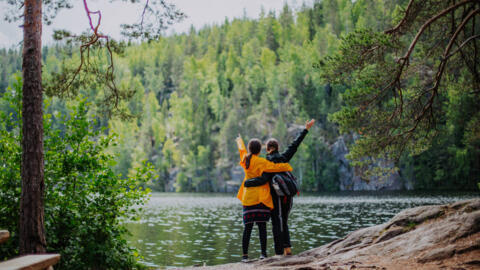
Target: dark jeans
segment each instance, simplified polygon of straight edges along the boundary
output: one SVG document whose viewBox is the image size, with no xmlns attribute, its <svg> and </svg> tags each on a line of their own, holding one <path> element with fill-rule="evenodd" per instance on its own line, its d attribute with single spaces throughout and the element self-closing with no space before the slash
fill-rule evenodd
<svg viewBox="0 0 480 270">
<path fill-rule="evenodd" d="M 265 256 L 267 255 L 266 251 L 267 241 L 266 222 L 258 222 L 255 224 L 257 224 L 259 231 L 259 235 L 261 247 L 261 254 Z M 246 223 L 244 227 L 242 242 L 242 246 L 243 252 L 244 255 L 248 255 L 248 250 L 250 238 L 254 223 Z"/>
<path fill-rule="evenodd" d="M 272 224 L 272 230 L 274 239 L 274 243 L 275 251 L 276 255 L 282 255 L 285 247 L 291 247 L 289 230 L 288 225 L 288 216 L 292 206 L 292 197 L 283 196 L 279 197 L 272 192 L 272 197 L 274 208 L 271 212 Z"/>
</svg>

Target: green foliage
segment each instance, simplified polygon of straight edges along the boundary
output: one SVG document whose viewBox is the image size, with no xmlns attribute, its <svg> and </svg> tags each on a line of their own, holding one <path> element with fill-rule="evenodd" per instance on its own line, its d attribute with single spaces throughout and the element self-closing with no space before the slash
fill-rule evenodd
<svg viewBox="0 0 480 270">
<path fill-rule="evenodd" d="M 296 159 L 292 164 L 294 167 L 296 172 L 299 171 L 304 172 L 300 180 L 302 190 L 307 191 L 339 191 L 339 176 L 338 169 L 339 165 L 337 160 L 336 160 L 328 149 L 326 144 L 318 138 L 312 137 L 309 136 L 305 140 L 305 144 L 300 147 L 299 152 L 301 159 Z"/>
<path fill-rule="evenodd" d="M 10 49 L 8 50 L 4 49 L 0 49 L 0 93 L 3 93 L 9 84 L 9 81 L 11 77 L 10 75 L 20 70 L 21 70 L 21 63 L 20 52 L 15 50 Z"/>
<path fill-rule="evenodd" d="M 466 10 L 474 9 L 474 3 L 463 3 L 456 8 L 447 1 L 428 0 L 424 1 L 410 1 L 408 11 L 397 6 L 391 15 L 389 24 L 382 28 L 356 17 L 357 29 L 342 38 L 337 52 L 324 58 L 322 77 L 330 82 L 347 86 L 347 90 L 342 96 L 344 103 L 341 109 L 330 116 L 331 120 L 339 124 L 340 132 L 354 132 L 360 135 L 348 156 L 358 166 L 364 166 L 380 160 L 394 160 L 398 164 L 403 154 L 407 153 L 411 157 L 402 159 L 403 164 L 415 179 L 417 188 L 442 188 L 473 189 L 477 180 L 473 178 L 479 171 L 480 149 L 478 143 L 478 115 L 480 108 L 478 87 L 480 83 L 479 64 L 476 60 L 478 40 L 469 37 L 476 35 L 475 20 L 468 19 Z M 353 9 L 354 17 L 367 14 L 382 6 L 406 5 L 405 1 L 356 1 Z M 434 16 L 445 10 L 449 12 L 435 18 Z M 451 25 L 451 30 L 445 31 L 446 24 Z M 451 47 L 445 44 L 458 44 Z M 429 27 L 421 28 L 425 23 Z"/>
<path fill-rule="evenodd" d="M 106 148 L 115 143 L 114 137 L 101 135 L 100 130 L 94 131 L 95 119 L 87 115 L 88 103 L 83 99 L 79 99 L 68 108 L 68 114 L 44 114 L 45 174 L 45 223 L 47 243 L 47 252 L 61 253 L 62 258 L 55 268 L 62 269 L 130 269 L 138 267 L 134 251 L 125 240 L 125 235 L 129 233 L 121 223 L 135 218 L 148 197 L 148 190 L 141 187 L 152 177 L 152 168 L 145 164 L 137 168 L 134 177 L 121 178 L 111 169 L 115 162 L 113 156 L 105 152 Z M 2 110 L 0 117 L 0 207 L 1 211 L 0 226 L 12 232 L 12 238 L 7 244 L 0 247 L 2 259 L 9 258 L 18 254 L 18 226 L 19 202 L 21 190 L 20 170 L 21 158 L 20 138 L 21 122 L 19 117 L 21 105 L 21 80 L 18 76 L 12 88 L 8 88 L 0 100 L 1 108 L 9 108 L 10 112 Z M 54 121 L 63 126 L 63 131 L 51 129 Z M 47 108 L 51 100 L 46 99 Z"/>
<path fill-rule="evenodd" d="M 297 14 L 286 4 L 278 17 L 272 12 L 264 13 L 257 21 L 247 18 L 228 20 L 224 24 L 205 27 L 199 30 L 192 28 L 188 34 L 176 35 L 150 42 L 123 48 L 115 58 L 115 76 L 117 85 L 128 100 L 120 100 L 118 106 L 130 119 L 99 117 L 94 130 L 107 129 L 109 135 L 118 134 L 118 144 L 108 146 L 108 152 L 116 156 L 116 163 L 113 167 L 114 172 L 124 178 L 130 176 L 143 158 L 154 164 L 158 176 L 151 179 L 146 185 L 157 190 L 196 191 L 211 191 L 224 190 L 223 184 L 230 179 L 230 169 L 237 164 L 238 156 L 233 138 L 239 133 L 249 137 L 262 135 L 263 140 L 275 135 L 286 146 L 307 118 L 316 118 L 321 128 L 311 129 L 311 136 L 333 140 L 338 136 L 337 127 L 326 120 L 329 113 L 337 110 L 341 101 L 338 90 L 343 91 L 341 87 L 327 87 L 312 64 L 337 47 L 337 35 L 352 29 L 351 20 L 344 26 L 330 25 L 323 18 L 327 15 L 340 17 L 331 19 L 338 22 L 349 17 L 349 4 L 341 3 L 324 7 L 320 1 L 316 1 L 312 11 L 306 6 Z M 63 47 L 51 47 L 44 50 L 44 76 L 48 95 L 59 95 L 49 82 L 58 82 L 57 76 L 64 74 L 61 69 L 75 69 L 80 57 L 70 44 Z M 317 166 L 322 163 L 322 156 L 328 156 L 330 151 L 326 146 L 313 153 L 299 151 L 294 160 L 305 160 L 315 165 L 302 166 L 301 162 L 295 163 L 299 178 L 305 179 L 305 188 L 309 190 L 325 189 L 324 185 L 317 185 L 321 175 L 336 182 L 336 177 L 330 177 L 334 167 Z M 89 115 L 103 115 L 111 109 L 103 105 L 112 96 L 98 87 L 100 83 L 85 74 L 84 81 L 73 87 L 76 92 L 65 92 L 64 98 L 81 94 L 93 105 L 89 107 Z M 75 102 L 53 98 L 48 113 L 66 113 L 66 105 Z M 108 68 L 109 63 L 100 48 L 92 50 L 94 60 Z M 65 128 L 53 117 L 52 126 L 65 134 Z M 315 141 L 307 141 L 307 149 L 315 149 Z M 345 29 L 335 34 L 334 29 Z M 341 13 L 335 10 L 341 6 Z"/>
<path fill-rule="evenodd" d="M 84 96 L 89 104 L 87 116 L 96 116 L 97 122 L 92 124 L 92 130 L 117 137 L 117 143 L 108 145 L 106 151 L 117 158 L 112 170 L 123 179 L 133 176 L 145 159 L 153 165 L 157 174 L 144 185 L 159 191 L 223 191 L 225 183 L 232 178 L 232 168 L 238 164 L 238 155 L 234 139 L 240 132 L 245 139 L 257 137 L 264 141 L 271 137 L 277 137 L 283 150 L 308 118 L 318 120 L 292 161 L 294 172 L 302 183 L 302 189 L 310 191 L 338 190 L 339 186 L 339 158 L 332 155 L 331 148 L 341 133 L 356 134 L 355 146 L 349 148 L 350 165 L 364 166 L 366 162 L 403 157 L 384 172 L 400 167 L 402 177 L 411 180 L 415 188 L 424 189 L 448 188 L 475 189 L 478 180 L 473 177 L 479 174 L 480 120 L 478 94 L 473 93 L 472 76 L 461 65 L 460 53 L 455 56 L 435 103 L 437 130 L 427 129 L 431 123 L 423 119 L 413 137 L 394 141 L 394 145 L 388 145 L 389 139 L 409 129 L 414 120 L 411 113 L 421 106 L 412 107 L 390 118 L 400 99 L 389 89 L 371 107 L 363 104 L 374 97 L 394 76 L 400 59 L 422 21 L 418 19 L 399 30 L 406 35 L 389 35 L 383 31 L 399 23 L 404 15 L 408 0 L 314 0 L 311 7 L 306 4 L 295 10 L 285 4 L 280 14 L 262 11 L 258 19 L 242 18 L 227 20 L 222 24 L 190 29 L 189 33 L 167 36 L 147 43 L 125 46 L 121 54 L 115 56 L 115 81 L 125 97 L 117 105 L 130 119 L 107 118 L 104 103 L 109 97 L 100 84 L 86 76 L 84 84 L 74 87 L 74 94 Z M 422 85 L 428 85 L 432 69 L 441 58 L 439 44 L 446 44 L 446 40 L 439 41 L 437 33 L 450 23 L 444 21 L 440 25 L 429 28 L 412 55 L 408 71 L 399 82 L 407 88 L 403 95 L 405 105 L 413 99 Z M 80 54 L 71 45 L 47 47 L 43 50 L 43 76 L 50 81 L 64 68 L 76 68 Z M 10 74 L 20 68 L 19 51 L 2 51 L 0 55 L 0 84 L 7 85 Z M 53 97 L 46 113 L 66 115 L 77 101 Z M 448 3 L 440 0 L 427 0 L 422 12 L 412 14 L 424 19 Z M 67 130 L 56 117 L 52 117 L 51 127 L 63 136 Z M 100 49 L 92 56 L 105 68 L 109 63 Z M 0 105 L 2 112 L 17 114 L 12 110 Z M 378 167 L 365 166 L 381 173 Z M 429 96 L 424 96 L 418 100 L 425 102 Z M 429 52 L 439 57 L 428 57 Z"/>
<path fill-rule="evenodd" d="M 403 229 L 405 233 L 406 232 L 413 230 L 414 228 L 415 230 L 415 228 L 418 224 L 414 222 L 410 221 L 406 226 L 405 225 Z"/>
</svg>

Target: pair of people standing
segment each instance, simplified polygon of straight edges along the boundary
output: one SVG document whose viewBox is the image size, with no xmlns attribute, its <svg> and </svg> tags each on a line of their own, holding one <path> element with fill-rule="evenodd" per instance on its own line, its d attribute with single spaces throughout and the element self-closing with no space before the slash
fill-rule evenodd
<svg viewBox="0 0 480 270">
<path fill-rule="evenodd" d="M 276 255 L 291 255 L 291 250 L 290 237 L 288 227 L 288 217 L 292 204 L 292 197 L 288 196 L 278 196 L 271 185 L 273 176 L 277 173 L 281 172 L 292 171 L 292 167 L 288 163 L 296 152 L 298 147 L 315 121 L 312 119 L 306 123 L 305 128 L 289 146 L 286 151 L 280 153 L 278 140 L 272 139 L 268 140 L 266 144 L 267 149 L 267 160 L 258 156 L 261 150 L 261 142 L 257 139 L 251 139 L 248 144 L 248 152 L 243 141 L 240 136 L 236 140 L 240 155 L 240 164 L 243 168 L 245 172 L 245 178 L 238 192 L 237 197 L 242 203 L 243 207 L 243 221 L 245 226 L 243 233 L 242 242 L 243 256 L 242 261 L 248 261 L 248 250 L 249 242 L 254 223 L 258 225 L 261 247 L 261 255 L 260 259 L 267 257 L 266 248 L 266 223 L 272 216 L 272 229 L 274 240 L 275 251 Z"/>
</svg>

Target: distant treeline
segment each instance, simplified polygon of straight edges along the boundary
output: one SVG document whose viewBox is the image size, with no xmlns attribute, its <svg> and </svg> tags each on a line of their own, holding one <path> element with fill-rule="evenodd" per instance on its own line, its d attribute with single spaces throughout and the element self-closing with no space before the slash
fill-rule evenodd
<svg viewBox="0 0 480 270">
<path fill-rule="evenodd" d="M 314 118 L 318 122 L 306 138 L 292 162 L 296 174 L 301 181 L 303 191 L 339 190 L 338 160 L 332 154 L 330 147 L 340 135 L 335 124 L 328 121 L 328 115 L 340 109 L 345 86 L 329 84 L 321 79 L 322 59 L 337 50 L 342 35 L 361 28 L 385 29 L 391 26 L 405 0 L 322 0 L 295 10 L 286 4 L 280 13 L 261 11 L 258 19 L 242 18 L 227 20 L 220 25 L 206 26 L 200 29 L 191 28 L 188 34 L 174 35 L 152 42 L 128 46 L 124 55 L 115 57 L 115 68 L 119 85 L 135 90 L 134 98 L 121 104 L 133 117 L 129 119 L 109 118 L 100 114 L 99 104 L 103 98 L 94 84 L 89 89 L 78 89 L 78 94 L 90 101 L 89 114 L 98 120 L 97 128 L 107 127 L 106 132 L 118 135 L 118 144 L 108 149 L 117 156 L 114 171 L 124 176 L 130 175 L 146 160 L 154 165 L 158 175 L 149 185 L 156 190 L 197 191 L 222 191 L 226 182 L 232 179 L 232 169 L 239 163 L 234 139 L 239 132 L 245 138 L 257 137 L 263 140 L 275 136 L 284 148 L 307 119 Z M 397 166 L 402 169 L 403 176 L 413 180 L 415 188 L 422 189 L 452 188 L 457 189 L 472 189 L 472 173 L 479 173 L 480 164 L 473 164 L 474 156 L 462 145 L 462 121 L 449 122 L 452 132 L 438 139 L 430 149 L 416 157 L 406 156 Z M 64 45 L 43 48 L 44 77 L 66 65 L 78 65 L 78 48 Z M 1 49 L 0 54 L 0 94 L 6 90 L 13 73 L 22 69 L 19 51 Z M 66 114 L 68 103 L 77 102 L 73 99 L 53 97 L 45 109 L 55 117 L 57 113 Z M 451 118 L 459 119 L 470 112 L 449 106 Z M 55 128 L 64 129 L 59 123 Z"/>
</svg>

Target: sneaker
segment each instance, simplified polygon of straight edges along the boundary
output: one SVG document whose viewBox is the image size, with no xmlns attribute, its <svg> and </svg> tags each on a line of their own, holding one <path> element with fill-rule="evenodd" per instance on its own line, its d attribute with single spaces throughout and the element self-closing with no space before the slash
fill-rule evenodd
<svg viewBox="0 0 480 270">
<path fill-rule="evenodd" d="M 266 254 L 261 254 L 259 258 L 259 260 L 262 260 L 268 257 L 267 256 Z"/>
<path fill-rule="evenodd" d="M 290 247 L 286 247 L 285 249 L 284 247 L 284 254 L 285 256 L 289 256 L 292 255 L 292 252 Z"/>
<path fill-rule="evenodd" d="M 242 258 L 241 262 L 245 263 L 249 261 L 248 256 L 247 255 L 243 255 Z"/>
</svg>

